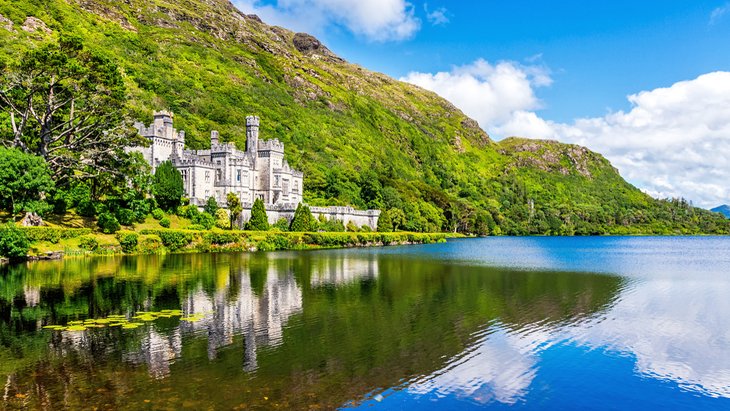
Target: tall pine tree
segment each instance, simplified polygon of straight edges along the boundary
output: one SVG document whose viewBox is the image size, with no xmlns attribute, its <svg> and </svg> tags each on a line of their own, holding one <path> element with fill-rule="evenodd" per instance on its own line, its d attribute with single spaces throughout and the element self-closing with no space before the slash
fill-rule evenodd
<svg viewBox="0 0 730 411">
<path fill-rule="evenodd" d="M 300 203 L 297 208 L 293 219 L 290 226 L 290 231 L 295 232 L 299 232 L 316 231 L 318 225 L 316 220 L 313 216 L 309 207 Z"/>
</svg>

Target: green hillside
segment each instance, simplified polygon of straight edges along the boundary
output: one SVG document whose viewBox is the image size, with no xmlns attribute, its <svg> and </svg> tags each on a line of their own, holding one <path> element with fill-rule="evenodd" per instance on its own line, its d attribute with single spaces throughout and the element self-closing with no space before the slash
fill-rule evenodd
<svg viewBox="0 0 730 411">
<path fill-rule="evenodd" d="M 0 57 L 11 62 L 26 50 L 65 34 L 80 35 L 86 48 L 107 56 L 119 66 L 124 75 L 132 117 L 149 123 L 153 110 L 168 109 L 175 113 L 176 128 L 185 130 L 189 148 L 206 148 L 210 130 L 219 130 L 224 140 L 245 144 L 245 116 L 252 114 L 262 117 L 262 138 L 278 138 L 285 143 L 288 163 L 305 172 L 305 201 L 313 205 L 344 204 L 389 210 L 398 228 L 414 231 L 457 231 L 498 234 L 697 233 L 730 232 L 730 224 L 715 214 L 693 208 L 683 201 L 656 201 L 625 182 L 605 158 L 582 147 L 535 140 L 509 139 L 496 143 L 473 120 L 435 94 L 344 61 L 312 37 L 262 23 L 256 16 L 244 16 L 226 0 L 124 0 L 0 0 Z M 8 124 L 0 124 L 0 132 L 6 133 Z"/>
</svg>

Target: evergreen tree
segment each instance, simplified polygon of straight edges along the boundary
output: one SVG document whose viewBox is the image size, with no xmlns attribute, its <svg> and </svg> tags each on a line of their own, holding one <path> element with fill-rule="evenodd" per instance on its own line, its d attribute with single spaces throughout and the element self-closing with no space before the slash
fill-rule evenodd
<svg viewBox="0 0 730 411">
<path fill-rule="evenodd" d="M 313 216 L 309 207 L 300 203 L 297 207 L 294 217 L 292 220 L 289 230 L 293 232 L 300 232 L 315 231 L 317 227 L 317 223 L 315 218 Z"/>
<path fill-rule="evenodd" d="M 183 182 L 181 173 L 175 169 L 170 161 L 164 161 L 155 171 L 153 187 L 153 193 L 160 207 L 168 211 L 174 210 L 181 203 L 181 199 L 184 194 Z"/>
<path fill-rule="evenodd" d="M 23 231 L 12 223 L 8 223 L 0 226 L 0 255 L 12 259 L 19 259 L 26 256 L 30 247 L 30 242 L 25 232 Z"/>
<path fill-rule="evenodd" d="M 204 211 L 212 216 L 215 216 L 217 211 L 219 207 L 214 197 L 209 197 L 204 208 Z"/>
<path fill-rule="evenodd" d="M 388 211 L 383 211 L 379 217 L 377 227 L 377 232 L 393 232 L 393 224 Z"/>
<path fill-rule="evenodd" d="M 257 231 L 265 231 L 269 230 L 269 226 L 268 219 L 264 205 L 263 201 L 257 198 L 254 202 L 252 208 L 251 213 L 251 217 L 249 221 L 246 226 L 246 230 Z"/>
<path fill-rule="evenodd" d="M 238 218 L 243 210 L 242 204 L 238 196 L 232 192 L 227 193 L 227 203 L 229 211 L 229 215 L 230 229 L 233 229 L 234 220 L 235 222 Z"/>
</svg>

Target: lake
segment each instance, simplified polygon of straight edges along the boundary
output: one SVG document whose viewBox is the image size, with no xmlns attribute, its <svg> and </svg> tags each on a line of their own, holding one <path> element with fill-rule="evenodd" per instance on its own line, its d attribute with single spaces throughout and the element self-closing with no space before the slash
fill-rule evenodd
<svg viewBox="0 0 730 411">
<path fill-rule="evenodd" d="M 0 382 L 3 386 L 1 409 L 338 409 L 594 409 L 598 410 L 695 409 L 730 409 L 730 237 L 571 237 L 462 239 L 432 245 L 295 252 L 80 258 L 0 267 Z"/>
</svg>

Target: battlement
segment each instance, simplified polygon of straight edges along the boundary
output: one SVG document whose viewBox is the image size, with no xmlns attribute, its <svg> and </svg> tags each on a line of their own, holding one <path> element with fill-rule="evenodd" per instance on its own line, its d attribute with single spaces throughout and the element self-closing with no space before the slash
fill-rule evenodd
<svg viewBox="0 0 730 411">
<path fill-rule="evenodd" d="M 258 151 L 273 151 L 277 152 L 284 153 L 284 144 L 277 139 L 273 139 L 271 140 L 264 140 L 266 141 L 259 140 L 258 145 Z"/>
<path fill-rule="evenodd" d="M 260 125 L 260 120 L 258 116 L 247 116 L 246 119 L 246 126 L 249 127 L 259 127 Z"/>
</svg>

